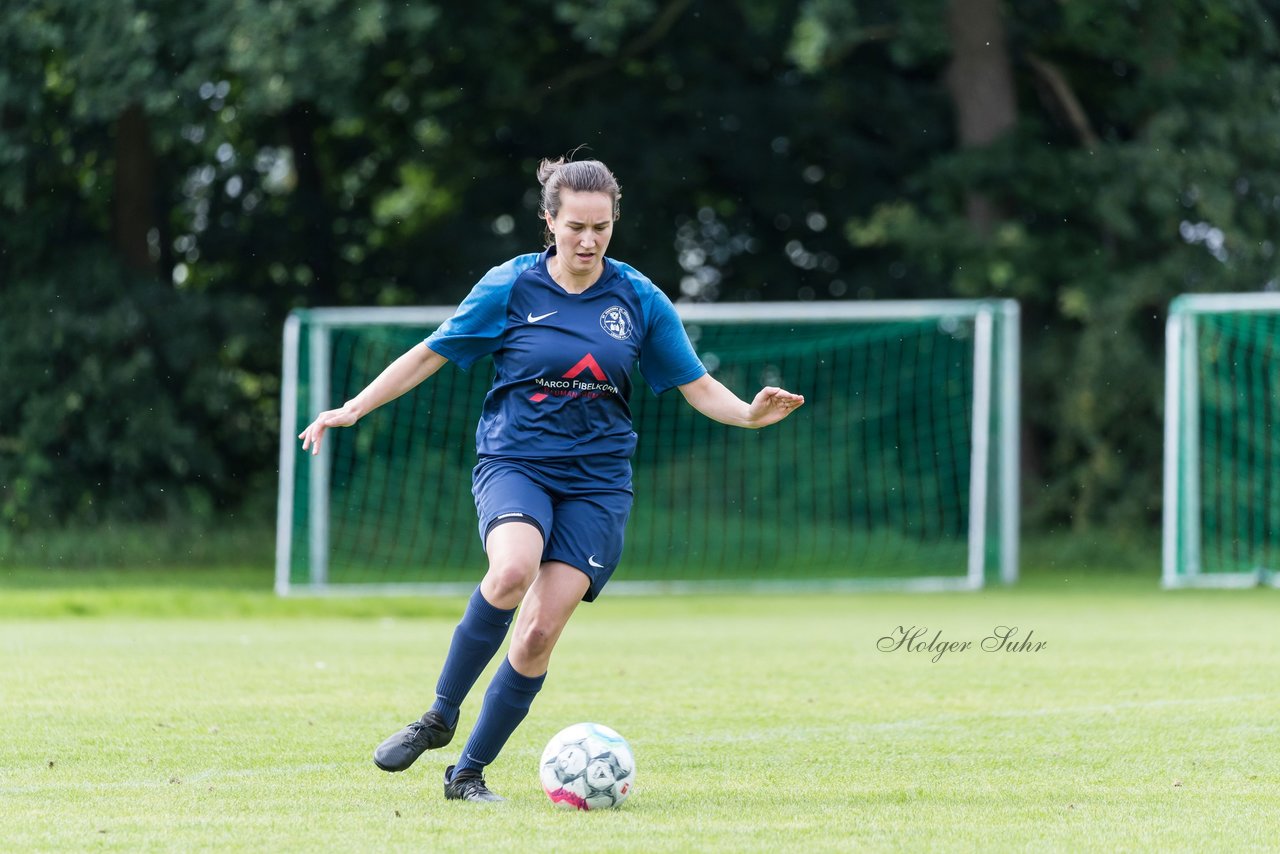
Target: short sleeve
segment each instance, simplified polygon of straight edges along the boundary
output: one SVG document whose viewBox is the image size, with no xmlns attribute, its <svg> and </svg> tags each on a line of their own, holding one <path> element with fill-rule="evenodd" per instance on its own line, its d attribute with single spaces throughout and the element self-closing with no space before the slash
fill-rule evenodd
<svg viewBox="0 0 1280 854">
<path fill-rule="evenodd" d="M 648 279 L 625 265 L 619 265 L 639 294 L 645 317 L 645 336 L 641 348 L 639 360 L 640 371 L 654 393 L 659 395 L 673 388 L 698 379 L 708 372 L 696 354 L 682 323 L 670 299 Z"/>
<path fill-rule="evenodd" d="M 538 254 L 520 256 L 490 270 L 473 288 L 452 317 L 447 320 L 424 341 L 428 347 L 466 370 L 483 357 L 500 349 L 507 322 L 506 313 L 513 285 L 520 275 L 537 261 Z"/>
</svg>

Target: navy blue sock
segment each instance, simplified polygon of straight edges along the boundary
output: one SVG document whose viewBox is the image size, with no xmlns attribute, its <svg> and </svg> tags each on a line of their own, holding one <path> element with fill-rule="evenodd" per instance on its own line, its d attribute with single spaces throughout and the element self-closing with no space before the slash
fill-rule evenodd
<svg viewBox="0 0 1280 854">
<path fill-rule="evenodd" d="M 494 760 L 513 732 L 526 716 L 534 698 L 542 686 L 546 674 L 529 678 L 515 671 L 505 656 L 487 690 L 479 718 L 457 764 L 455 774 L 467 769 L 479 772 Z"/>
<path fill-rule="evenodd" d="M 471 597 L 466 610 L 454 633 L 450 648 L 436 687 L 436 700 L 431 710 L 441 714 L 451 726 L 455 724 L 463 701 L 504 640 L 515 609 L 503 610 L 488 603 L 478 586 Z"/>
</svg>

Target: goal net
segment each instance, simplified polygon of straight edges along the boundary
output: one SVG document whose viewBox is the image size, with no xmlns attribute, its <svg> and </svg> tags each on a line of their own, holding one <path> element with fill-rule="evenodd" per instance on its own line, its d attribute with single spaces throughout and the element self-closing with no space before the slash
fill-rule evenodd
<svg viewBox="0 0 1280 854">
<path fill-rule="evenodd" d="M 763 385 L 779 385 L 804 394 L 808 403 L 782 424 L 759 432 L 726 427 L 697 414 L 676 390 L 656 398 L 638 376 L 630 405 L 640 445 L 633 460 L 635 499 L 623 558 L 609 588 L 615 591 L 881 586 L 933 589 L 977 588 L 990 580 L 1013 581 L 1017 571 L 1018 306 L 1013 301 L 917 301 L 913 302 L 679 305 L 678 310 L 700 357 L 716 377 L 747 400 Z M 302 453 L 296 436 L 315 414 L 353 397 L 392 360 L 423 339 L 453 312 L 451 308 L 319 309 L 293 312 L 285 325 L 276 588 L 278 592 L 465 591 L 475 586 L 485 567 L 470 487 L 475 427 L 494 370 L 488 358 L 465 372 L 448 365 L 414 391 L 374 412 L 353 428 L 328 432 L 318 456 Z"/>
<path fill-rule="evenodd" d="M 1163 551 L 1163 583 L 1165 587 L 1276 584 L 1280 574 L 1280 293 L 1187 295 L 1173 301 L 1167 323 Z"/>
</svg>

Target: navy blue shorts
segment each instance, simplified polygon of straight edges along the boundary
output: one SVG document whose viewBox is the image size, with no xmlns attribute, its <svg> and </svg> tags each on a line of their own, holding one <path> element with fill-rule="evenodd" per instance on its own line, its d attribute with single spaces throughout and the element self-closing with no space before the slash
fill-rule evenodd
<svg viewBox="0 0 1280 854">
<path fill-rule="evenodd" d="M 533 524 L 541 530 L 544 542 L 542 561 L 560 561 L 581 570 L 591 580 L 584 601 L 594 601 L 618 565 L 623 549 L 625 530 L 633 499 L 630 460 L 621 457 L 601 456 L 595 457 L 530 460 L 501 457 L 483 457 L 473 470 L 473 486 L 482 545 L 493 528 L 503 523 L 517 521 Z"/>
</svg>

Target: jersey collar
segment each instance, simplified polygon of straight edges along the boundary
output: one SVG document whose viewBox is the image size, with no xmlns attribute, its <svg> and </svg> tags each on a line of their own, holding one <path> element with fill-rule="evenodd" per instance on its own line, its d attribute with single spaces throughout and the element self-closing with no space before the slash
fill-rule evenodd
<svg viewBox="0 0 1280 854">
<path fill-rule="evenodd" d="M 583 296 L 596 291 L 609 283 L 617 274 L 616 263 L 606 256 L 602 260 L 602 273 L 596 282 L 577 296 Z M 545 249 L 541 254 L 538 263 L 541 272 L 549 283 L 563 290 L 550 274 L 548 265 L 549 259 L 557 254 L 556 248 L 554 244 Z"/>
</svg>

